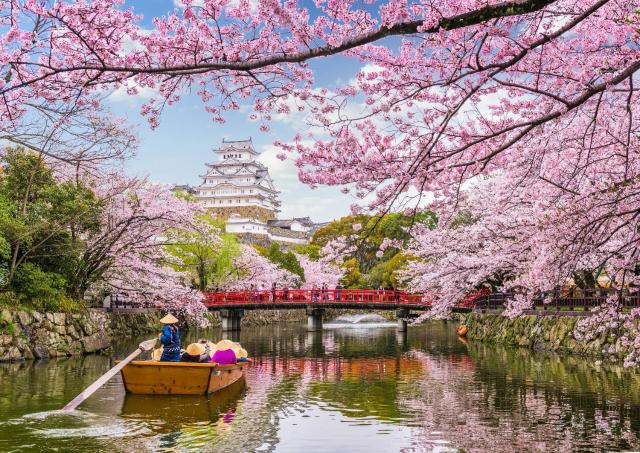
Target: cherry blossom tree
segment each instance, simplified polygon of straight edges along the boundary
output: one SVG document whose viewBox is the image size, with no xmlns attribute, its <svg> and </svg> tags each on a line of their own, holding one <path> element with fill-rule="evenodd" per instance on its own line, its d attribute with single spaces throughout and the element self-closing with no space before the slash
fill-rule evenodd
<svg viewBox="0 0 640 453">
<path fill-rule="evenodd" d="M 183 0 L 184 7 L 154 19 L 152 31 L 141 28 L 139 17 L 120 0 L 69 1 L 1 0 L 2 25 L 7 31 L 0 41 L 0 128 L 5 128 L 27 115 L 25 107 L 31 99 L 83 106 L 104 89 L 124 89 L 132 95 L 142 88 L 153 88 L 158 95 L 141 108 L 152 127 L 158 124 L 162 109 L 178 101 L 188 89 L 197 92 L 214 121 L 223 121 L 226 110 L 238 110 L 243 102 L 253 103 L 252 119 L 262 121 L 264 131 L 273 115 L 303 111 L 322 134 L 294 137 L 293 143 L 278 143 L 284 152 L 296 160 L 301 181 L 311 185 L 339 185 L 363 201 L 363 208 L 381 212 L 418 209 L 431 192 L 443 229 L 451 226 L 468 196 L 463 190 L 469 182 L 496 173 L 507 181 L 482 200 L 494 209 L 475 213 L 475 223 L 417 238 L 415 253 L 431 259 L 425 248 L 440 238 L 448 243 L 460 233 L 461 244 L 452 251 L 464 259 L 448 287 L 473 285 L 488 271 L 515 273 L 513 283 L 525 288 L 517 305 L 523 307 L 534 293 L 557 283 L 573 271 L 604 266 L 620 287 L 633 283 L 637 258 L 639 198 L 637 73 L 639 69 L 637 1 L 605 0 L 386 0 L 376 8 L 351 0 L 318 1 L 306 8 L 295 1 L 258 0 L 254 10 L 248 0 Z M 315 86 L 308 60 L 334 55 L 355 59 L 364 65 L 353 81 L 331 89 Z M 432 251 L 436 260 L 451 262 L 442 249 Z M 497 251 L 495 263 L 487 250 Z M 485 241 L 474 246 L 470 238 Z"/>
<path fill-rule="evenodd" d="M 316 261 L 312 260 L 309 256 L 301 254 L 296 254 L 297 257 L 300 264 L 304 269 L 305 281 L 301 288 L 310 289 L 314 287 L 319 288 L 324 284 L 327 284 L 330 289 L 335 288 L 343 276 L 344 276 L 345 270 L 328 261 L 320 259 Z"/>
<path fill-rule="evenodd" d="M 300 284 L 300 280 L 298 276 L 286 270 L 279 267 L 274 263 L 261 255 L 252 247 L 248 245 L 244 245 L 239 255 L 234 258 L 235 272 L 223 287 L 226 290 L 235 290 L 242 291 L 247 290 L 253 285 L 258 289 L 262 289 L 266 290 L 271 288 L 273 283 L 276 283 L 280 289 L 285 286 L 290 287 L 296 287 Z"/>
<path fill-rule="evenodd" d="M 194 315 L 200 314 L 205 307 L 201 304 L 202 294 L 188 286 L 188 276 L 172 269 L 169 265 L 171 258 L 165 250 L 169 231 L 176 228 L 186 229 L 197 222 L 195 216 L 199 211 L 198 205 L 177 197 L 168 186 L 150 183 L 146 180 L 131 179 L 115 172 L 95 182 L 97 192 L 106 205 L 99 233 L 86 238 L 86 248 L 76 268 L 77 284 L 88 292 L 96 294 L 113 293 L 122 295 L 127 303 L 167 307 Z"/>
</svg>

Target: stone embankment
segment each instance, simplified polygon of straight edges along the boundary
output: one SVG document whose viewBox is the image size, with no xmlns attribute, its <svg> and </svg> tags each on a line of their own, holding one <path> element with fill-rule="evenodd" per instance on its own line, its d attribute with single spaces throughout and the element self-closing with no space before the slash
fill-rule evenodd
<svg viewBox="0 0 640 453">
<path fill-rule="evenodd" d="M 578 340 L 574 333 L 576 324 L 580 318 L 565 316 L 542 316 L 528 315 L 511 319 L 499 314 L 482 314 L 470 313 L 455 315 L 456 321 L 466 325 L 469 329 L 467 337 L 485 342 L 523 347 L 539 351 L 548 351 L 566 354 L 573 354 L 611 360 L 620 360 L 629 354 L 630 350 L 624 346 L 620 337 L 608 331 L 603 332 L 587 340 Z"/>
<path fill-rule="evenodd" d="M 2 309 L 0 313 L 0 361 L 12 361 L 25 359 L 57 357 L 93 353 L 110 347 L 114 332 L 125 332 L 133 337 L 152 330 L 157 330 L 158 313 L 136 314 L 122 314 L 116 315 L 97 310 L 87 310 L 81 313 L 44 313 Z"/>
</svg>

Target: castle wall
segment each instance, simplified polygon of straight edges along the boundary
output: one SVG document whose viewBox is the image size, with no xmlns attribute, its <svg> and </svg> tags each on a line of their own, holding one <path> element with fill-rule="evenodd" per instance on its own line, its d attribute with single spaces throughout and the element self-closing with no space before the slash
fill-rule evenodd
<svg viewBox="0 0 640 453">
<path fill-rule="evenodd" d="M 259 220 L 265 222 L 276 218 L 274 211 L 269 209 L 257 206 L 235 206 L 233 207 L 222 207 L 206 208 L 210 213 L 215 214 L 218 218 L 227 219 L 232 215 L 236 213 L 239 217 Z"/>
</svg>

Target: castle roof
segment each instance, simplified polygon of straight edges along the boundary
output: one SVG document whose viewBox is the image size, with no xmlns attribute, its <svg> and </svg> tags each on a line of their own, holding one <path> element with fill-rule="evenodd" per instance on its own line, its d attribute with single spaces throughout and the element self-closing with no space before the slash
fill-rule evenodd
<svg viewBox="0 0 640 453">
<path fill-rule="evenodd" d="M 232 150 L 247 151 L 254 155 L 258 155 L 253 146 L 252 139 L 250 138 L 247 140 L 229 140 L 223 139 L 221 147 L 213 150 L 217 153 L 222 153 L 232 151 Z"/>
</svg>

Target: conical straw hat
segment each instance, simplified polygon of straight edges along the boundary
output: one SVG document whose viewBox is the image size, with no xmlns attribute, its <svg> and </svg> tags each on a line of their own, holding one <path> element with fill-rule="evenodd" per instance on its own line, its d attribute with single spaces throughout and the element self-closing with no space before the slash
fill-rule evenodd
<svg viewBox="0 0 640 453">
<path fill-rule="evenodd" d="M 203 344 L 199 343 L 192 343 L 187 346 L 186 351 L 190 356 L 199 356 L 205 352 L 205 347 Z"/>
<path fill-rule="evenodd" d="M 224 340 L 219 341 L 215 346 L 217 350 L 224 350 L 231 349 L 235 351 L 237 348 L 236 343 L 227 339 L 222 339 Z"/>
<path fill-rule="evenodd" d="M 248 355 L 247 351 L 243 348 L 239 348 L 239 349 L 236 353 L 237 358 L 247 358 L 248 356 Z"/>
<path fill-rule="evenodd" d="M 173 316 L 173 315 L 169 313 L 160 320 L 160 323 L 166 324 L 170 324 L 177 323 L 178 321 L 178 319 Z"/>
</svg>

